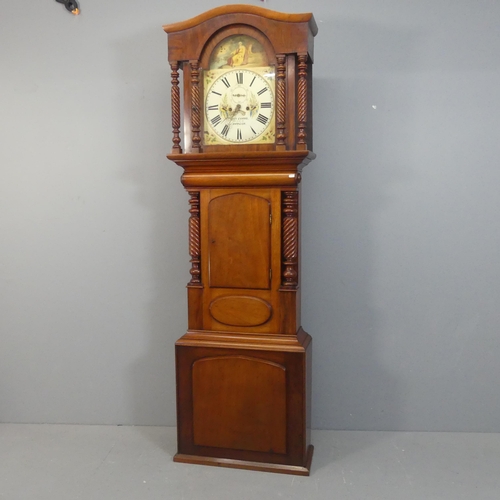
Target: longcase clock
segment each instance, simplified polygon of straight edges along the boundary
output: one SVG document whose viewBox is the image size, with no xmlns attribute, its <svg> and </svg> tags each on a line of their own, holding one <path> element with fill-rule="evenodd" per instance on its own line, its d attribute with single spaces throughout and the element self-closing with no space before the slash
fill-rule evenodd
<svg viewBox="0 0 500 500">
<path fill-rule="evenodd" d="M 313 38 L 318 30 L 312 14 L 284 14 L 249 5 L 234 5 L 216 8 L 187 21 L 163 26 L 168 35 L 168 57 L 171 68 L 173 147 L 168 158 L 184 169 L 181 180 L 189 195 L 189 251 L 191 259 L 191 278 L 188 284 L 188 330 L 176 343 L 178 450 L 174 461 L 308 475 L 313 453 L 309 430 L 310 408 L 311 337 L 302 329 L 300 320 L 299 189 L 302 168 L 312 160 L 312 80 Z"/>
</svg>

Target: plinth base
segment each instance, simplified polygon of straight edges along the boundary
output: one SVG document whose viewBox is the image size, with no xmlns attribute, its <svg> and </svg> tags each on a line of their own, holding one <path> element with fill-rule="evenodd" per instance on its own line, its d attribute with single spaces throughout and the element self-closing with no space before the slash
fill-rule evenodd
<svg viewBox="0 0 500 500">
<path fill-rule="evenodd" d="M 309 476 L 310 472 L 314 448 L 312 445 L 308 445 L 307 456 L 305 467 L 297 466 L 277 464 L 219 458 L 197 456 L 181 454 L 177 453 L 174 457 L 174 462 L 223 467 L 251 470 L 266 472 L 270 472 L 294 475 Z"/>
<path fill-rule="evenodd" d="M 173 460 L 181 462 L 302 475 L 309 475 L 313 449 L 310 443 L 309 421 L 310 399 L 311 337 L 301 329 L 296 336 L 247 335 L 204 332 L 189 332 L 176 343 L 178 435 L 178 453 Z"/>
</svg>

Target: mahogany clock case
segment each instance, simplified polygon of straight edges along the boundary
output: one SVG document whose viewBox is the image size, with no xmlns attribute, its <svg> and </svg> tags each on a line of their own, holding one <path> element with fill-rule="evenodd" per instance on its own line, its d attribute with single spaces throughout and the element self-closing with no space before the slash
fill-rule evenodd
<svg viewBox="0 0 500 500">
<path fill-rule="evenodd" d="M 172 153 L 167 157 L 185 169 L 181 180 L 189 195 L 189 252 L 191 259 L 191 279 L 188 285 L 188 330 L 176 343 L 178 450 L 175 461 L 308 475 L 313 451 L 309 434 L 310 408 L 311 337 L 302 329 L 300 321 L 299 188 L 302 168 L 314 158 L 312 151 L 312 46 L 317 27 L 311 14 L 283 14 L 244 4 L 217 8 L 185 22 L 163 26 L 168 35 L 169 61 L 172 71 Z M 178 71 L 183 70 L 182 90 Z"/>
</svg>

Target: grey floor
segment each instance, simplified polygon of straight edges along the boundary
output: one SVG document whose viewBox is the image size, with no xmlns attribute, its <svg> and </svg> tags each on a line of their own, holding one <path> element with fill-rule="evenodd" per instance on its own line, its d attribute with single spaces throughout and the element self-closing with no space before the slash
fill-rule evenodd
<svg viewBox="0 0 500 500">
<path fill-rule="evenodd" d="M 318 499 L 417 500 L 500 500 L 500 434 L 313 431 L 315 450 L 311 477 L 303 477 L 173 463 L 172 456 L 175 451 L 175 428 L 162 427 L 90 426 L 1 424 L 0 429 L 0 500 L 84 500 L 213 499 L 221 500 L 230 499 Z"/>
</svg>

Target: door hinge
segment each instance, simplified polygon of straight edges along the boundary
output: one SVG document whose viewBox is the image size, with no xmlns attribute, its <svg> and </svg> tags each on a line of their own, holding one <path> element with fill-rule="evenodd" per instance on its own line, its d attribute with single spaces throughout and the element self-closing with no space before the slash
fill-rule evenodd
<svg viewBox="0 0 500 500">
<path fill-rule="evenodd" d="M 271 226 L 272 224 L 272 212 L 270 212 L 269 216 L 269 220 Z"/>
</svg>

